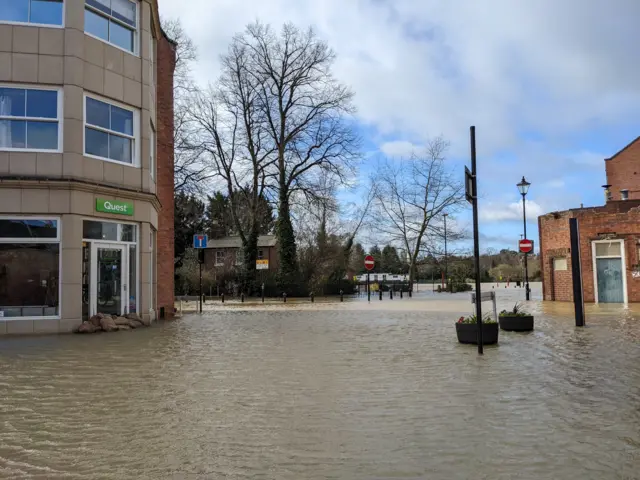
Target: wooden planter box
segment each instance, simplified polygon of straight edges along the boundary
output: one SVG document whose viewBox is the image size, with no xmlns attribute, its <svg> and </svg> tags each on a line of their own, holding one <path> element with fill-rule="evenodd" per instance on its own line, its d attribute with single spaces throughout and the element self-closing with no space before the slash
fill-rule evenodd
<svg viewBox="0 0 640 480">
<path fill-rule="evenodd" d="M 534 316 L 517 316 L 501 315 L 499 318 L 499 324 L 501 329 L 507 331 L 523 332 L 534 331 Z"/>
<path fill-rule="evenodd" d="M 456 330 L 459 343 L 468 344 L 477 344 L 477 324 L 468 324 L 456 323 Z M 483 345 L 489 345 L 498 343 L 499 329 L 498 323 L 482 323 Z"/>
</svg>

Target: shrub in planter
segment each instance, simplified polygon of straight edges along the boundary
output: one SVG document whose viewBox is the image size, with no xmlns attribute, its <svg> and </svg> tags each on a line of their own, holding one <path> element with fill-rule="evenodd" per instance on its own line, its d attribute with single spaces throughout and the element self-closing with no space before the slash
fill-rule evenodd
<svg viewBox="0 0 640 480">
<path fill-rule="evenodd" d="M 459 343 L 467 344 L 477 344 L 478 328 L 476 315 L 472 315 L 468 317 L 461 317 L 456 323 L 456 331 Z M 482 318 L 482 324 L 483 344 L 486 345 L 495 344 L 498 342 L 499 330 L 497 321 L 493 320 L 488 314 Z"/>
<path fill-rule="evenodd" d="M 506 331 L 510 331 L 525 332 L 534 330 L 534 317 L 523 309 L 521 304 L 517 303 L 511 311 L 503 310 L 499 315 L 499 322 L 500 328 Z"/>
</svg>

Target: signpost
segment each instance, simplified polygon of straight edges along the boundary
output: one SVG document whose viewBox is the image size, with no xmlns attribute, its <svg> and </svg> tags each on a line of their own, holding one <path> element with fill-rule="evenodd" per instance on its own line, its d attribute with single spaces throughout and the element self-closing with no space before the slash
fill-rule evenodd
<svg viewBox="0 0 640 480">
<path fill-rule="evenodd" d="M 470 126 L 471 162 L 471 171 L 465 167 L 465 192 L 467 201 L 472 204 L 473 210 L 474 255 L 475 271 L 475 295 L 482 299 L 480 279 L 480 266 L 478 214 L 477 178 L 475 126 Z M 478 353 L 483 355 L 482 311 L 481 306 L 482 301 L 475 301 L 478 335 Z"/>
<path fill-rule="evenodd" d="M 208 240 L 208 236 L 203 234 L 196 234 L 193 238 L 193 247 L 199 250 L 198 256 L 199 264 L 199 297 L 200 313 L 204 312 L 203 311 L 202 298 L 203 294 L 202 289 L 202 265 L 204 262 L 204 251 L 207 247 Z"/>
<path fill-rule="evenodd" d="M 262 260 L 258 259 L 260 260 L 256 260 L 256 270 L 268 270 L 269 268 L 269 260 Z"/>
<path fill-rule="evenodd" d="M 370 302 L 371 297 L 370 292 L 370 274 L 369 272 L 374 269 L 375 265 L 375 261 L 373 256 L 371 255 L 367 255 L 364 260 L 364 264 L 365 268 L 367 271 L 367 287 L 368 301 Z"/>
<path fill-rule="evenodd" d="M 534 248 L 534 242 L 531 240 L 525 239 L 521 239 L 519 242 L 519 251 L 522 253 L 527 254 L 532 252 Z"/>
</svg>

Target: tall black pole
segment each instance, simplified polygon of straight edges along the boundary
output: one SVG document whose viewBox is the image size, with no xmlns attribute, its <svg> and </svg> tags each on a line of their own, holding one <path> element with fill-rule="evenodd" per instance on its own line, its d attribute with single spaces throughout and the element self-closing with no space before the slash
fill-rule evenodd
<svg viewBox="0 0 640 480">
<path fill-rule="evenodd" d="M 204 312 L 203 311 L 202 296 L 203 296 L 202 285 L 202 261 L 200 261 L 199 264 L 199 295 L 200 309 L 200 313 Z"/>
<path fill-rule="evenodd" d="M 476 297 L 475 301 L 477 322 L 478 338 L 477 344 L 479 354 L 483 354 L 483 343 L 481 297 L 480 268 L 479 236 L 478 217 L 478 200 L 477 177 L 476 154 L 476 149 L 475 126 L 470 126 L 471 148 L 471 156 L 473 187 L 473 217 L 474 239 L 475 285 Z"/>
<path fill-rule="evenodd" d="M 370 274 L 368 271 L 367 276 L 367 288 L 368 302 L 372 301 L 371 300 L 370 283 Z"/>
<path fill-rule="evenodd" d="M 526 301 L 530 300 L 529 280 L 528 273 L 528 253 L 524 253 L 525 280 L 525 289 Z M 522 195 L 523 203 L 523 212 L 524 234 L 524 239 L 527 239 L 526 222 L 526 200 L 525 202 L 526 193 Z"/>
<path fill-rule="evenodd" d="M 580 245 L 578 222 L 576 218 L 569 219 L 571 252 L 572 272 L 573 293 L 575 317 L 575 323 L 577 327 L 581 327 L 585 326 L 585 320 L 581 268 Z"/>
<path fill-rule="evenodd" d="M 447 218 L 448 214 L 444 214 L 444 239 L 445 257 L 444 261 L 445 265 L 445 278 L 446 286 L 447 290 L 452 291 L 449 287 L 448 280 L 448 268 L 447 257 L 448 259 L 447 250 Z"/>
</svg>

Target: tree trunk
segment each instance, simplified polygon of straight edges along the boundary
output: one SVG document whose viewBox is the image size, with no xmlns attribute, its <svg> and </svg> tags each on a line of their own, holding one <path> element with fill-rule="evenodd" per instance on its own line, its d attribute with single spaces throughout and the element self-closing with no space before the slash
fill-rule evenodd
<svg viewBox="0 0 640 480">
<path fill-rule="evenodd" d="M 294 232 L 290 214 L 290 208 L 288 195 L 288 191 L 281 186 L 279 197 L 279 208 L 278 217 L 276 225 L 276 233 L 278 244 L 279 261 L 278 284 L 283 291 L 290 290 L 287 294 L 293 294 L 292 289 L 296 288 L 297 273 L 296 248 Z"/>
</svg>

